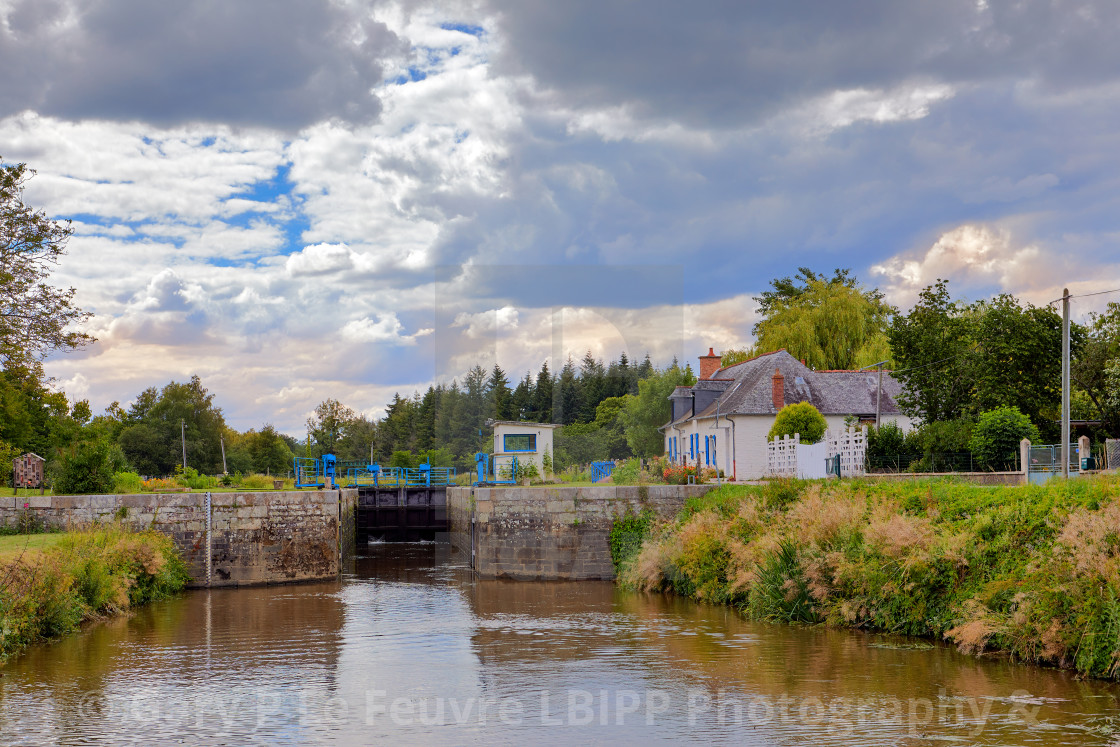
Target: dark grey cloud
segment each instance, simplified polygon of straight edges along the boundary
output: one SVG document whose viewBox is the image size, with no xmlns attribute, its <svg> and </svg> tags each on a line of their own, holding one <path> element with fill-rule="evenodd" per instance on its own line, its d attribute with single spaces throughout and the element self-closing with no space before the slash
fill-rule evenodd
<svg viewBox="0 0 1120 747">
<path fill-rule="evenodd" d="M 1057 88 L 1114 79 L 1120 72 L 1120 47 L 1114 40 L 1120 25 L 1120 4 L 1112 0 L 888 0 L 791 0 L 767 3 L 719 0 L 684 3 L 673 0 L 519 0 L 510 3 L 497 0 L 506 46 L 499 68 L 533 75 L 543 86 L 560 92 L 571 105 L 593 107 L 628 102 L 638 113 L 707 126 L 734 126 L 772 112 L 794 101 L 840 89 L 889 87 L 921 77 L 956 84 L 1009 76 Z"/>
<path fill-rule="evenodd" d="M 5 69 L 5 83 L 0 89 L 0 117 L 30 108 L 42 114 L 72 118 L 135 119 L 165 125 L 195 120 L 295 128 L 332 117 L 365 122 L 378 116 L 382 105 L 370 89 L 382 82 L 384 59 L 406 53 L 407 45 L 383 25 L 324 0 L 283 0 L 151 2 L 147 0 L 17 0 L 0 29 L 0 69 Z"/>
</svg>

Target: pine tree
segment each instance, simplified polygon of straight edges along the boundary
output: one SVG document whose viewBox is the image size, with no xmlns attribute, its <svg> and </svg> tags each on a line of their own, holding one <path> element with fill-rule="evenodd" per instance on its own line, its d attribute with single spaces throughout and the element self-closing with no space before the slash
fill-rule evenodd
<svg viewBox="0 0 1120 747">
<path fill-rule="evenodd" d="M 560 424 L 567 425 L 577 422 L 582 409 L 582 394 L 576 374 L 576 369 L 570 355 L 562 370 L 556 385 L 559 389 L 557 400 L 557 411 L 553 414 Z"/>
<path fill-rule="evenodd" d="M 533 408 L 533 384 L 530 372 L 526 371 L 524 378 L 519 382 L 512 395 L 512 406 L 513 418 L 519 420 L 535 420 Z"/>
<path fill-rule="evenodd" d="M 508 377 L 496 363 L 486 383 L 486 393 L 489 400 L 489 417 L 496 420 L 511 420 L 513 416 L 512 396 L 510 391 Z"/>
<path fill-rule="evenodd" d="M 537 376 L 533 393 L 533 410 L 536 422 L 553 423 L 553 410 L 554 382 L 546 359 Z"/>
</svg>

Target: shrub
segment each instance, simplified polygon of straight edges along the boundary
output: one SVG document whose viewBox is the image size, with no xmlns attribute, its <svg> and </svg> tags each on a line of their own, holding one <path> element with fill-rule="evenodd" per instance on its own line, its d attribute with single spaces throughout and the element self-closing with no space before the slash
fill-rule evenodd
<svg viewBox="0 0 1120 747">
<path fill-rule="evenodd" d="M 1021 440 L 1026 438 L 1036 443 L 1039 439 L 1039 431 L 1031 422 L 1028 416 L 1020 412 L 1017 407 L 1003 406 L 982 414 L 973 431 L 970 443 L 971 449 L 981 465 L 992 470 L 1002 470 L 1013 469 Z"/>
<path fill-rule="evenodd" d="M 772 441 L 777 438 L 799 434 L 802 443 L 811 444 L 819 442 L 824 436 L 827 424 L 824 418 L 814 406 L 807 402 L 785 405 L 777 415 L 773 425 L 768 434 L 768 440 Z"/>
<path fill-rule="evenodd" d="M 249 490 L 261 490 L 272 489 L 274 477 L 259 474 L 252 474 L 244 476 L 240 482 L 240 487 Z"/>
<path fill-rule="evenodd" d="M 55 492 L 59 494 L 100 494 L 112 492 L 114 486 L 114 467 L 122 461 L 117 448 L 107 442 L 98 440 L 82 442 L 63 452 L 54 486 Z"/>
<path fill-rule="evenodd" d="M 898 424 L 894 422 L 887 422 L 878 427 L 872 427 L 868 429 L 867 444 L 867 458 L 881 458 L 892 457 L 907 452 L 906 435 Z"/>
<path fill-rule="evenodd" d="M 624 461 L 614 467 L 611 475 L 613 483 L 617 485 L 635 485 L 639 483 L 641 475 L 640 462 L 637 458 L 633 458 Z"/>
<path fill-rule="evenodd" d="M 928 453 L 964 452 L 970 450 L 970 442 L 975 423 L 967 418 L 947 421 L 937 421 L 924 424 L 909 436 L 908 440 L 915 448 L 914 450 Z"/>
<path fill-rule="evenodd" d="M 122 471 L 114 473 L 113 480 L 113 492 L 117 494 L 129 494 L 142 492 L 144 488 L 140 475 L 134 472 Z"/>
</svg>

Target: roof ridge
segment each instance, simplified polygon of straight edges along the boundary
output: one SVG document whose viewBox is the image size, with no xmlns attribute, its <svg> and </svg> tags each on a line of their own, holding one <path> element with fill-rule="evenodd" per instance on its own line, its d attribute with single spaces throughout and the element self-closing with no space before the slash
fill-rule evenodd
<svg viewBox="0 0 1120 747">
<path fill-rule="evenodd" d="M 716 373 L 757 360 L 763 357 L 783 352 L 789 354 L 787 349 L 781 347 L 780 349 L 760 354 L 736 363 L 717 369 Z"/>
</svg>

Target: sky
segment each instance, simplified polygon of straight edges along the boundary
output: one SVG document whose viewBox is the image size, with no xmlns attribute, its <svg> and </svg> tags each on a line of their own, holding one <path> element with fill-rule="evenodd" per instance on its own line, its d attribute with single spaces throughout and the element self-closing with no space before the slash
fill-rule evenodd
<svg viewBox="0 0 1120 747">
<path fill-rule="evenodd" d="M 50 356 L 45 370 L 73 400 L 88 398 L 94 410 L 197 373 L 235 429 L 271 424 L 298 437 L 315 405 L 331 397 L 373 417 L 393 398 L 498 362 L 513 380 L 584 353 L 668 362 L 750 344 L 757 294 L 802 265 L 824 273 L 843 266 L 904 310 L 937 278 L 947 278 L 954 297 L 976 299 L 1004 291 L 1040 305 L 1062 294 L 1120 289 L 1120 5 L 1112 0 L 789 0 L 782 2 L 623 0 L 495 0 L 372 2 L 357 0 L 0 0 L 0 158 L 36 169 L 24 199 L 75 229 L 53 283 L 73 288 L 99 342 L 80 351 Z M 1074 300 L 1076 319 L 1120 297 L 1114 294 Z"/>
</svg>

